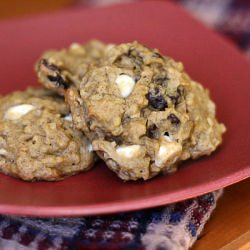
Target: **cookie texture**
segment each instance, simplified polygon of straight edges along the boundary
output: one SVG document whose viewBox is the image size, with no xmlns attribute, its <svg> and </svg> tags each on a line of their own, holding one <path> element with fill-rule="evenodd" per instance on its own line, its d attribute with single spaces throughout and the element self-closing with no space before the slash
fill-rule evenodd
<svg viewBox="0 0 250 250">
<path fill-rule="evenodd" d="M 60 95 L 64 95 L 65 90 L 72 86 L 80 87 L 80 83 L 84 75 L 88 72 L 90 68 L 96 65 L 99 65 L 104 53 L 108 46 L 99 41 L 93 40 L 88 43 L 84 45 L 74 43 L 68 48 L 60 50 L 61 51 L 51 50 L 46 52 L 42 55 L 42 59 L 37 62 L 35 69 L 37 71 L 38 79 L 46 88 L 56 91 Z"/>
<path fill-rule="evenodd" d="M 78 173 L 90 169 L 93 165 L 95 157 L 89 142 L 82 132 L 73 129 L 72 120 L 69 110 L 63 99 L 51 91 L 43 89 L 28 89 L 27 91 L 21 92 L 14 92 L 6 96 L 0 98 L 0 170 L 2 173 L 29 181 L 41 180 L 52 181 L 60 180 L 64 178 Z"/>
<path fill-rule="evenodd" d="M 85 133 L 92 143 L 93 148 L 106 163 L 109 168 L 115 172 L 123 180 L 149 179 L 160 173 L 171 173 L 177 170 L 177 163 L 190 158 L 195 159 L 204 155 L 210 155 L 222 141 L 222 135 L 225 131 L 225 126 L 217 121 L 215 115 L 215 105 L 209 97 L 209 92 L 198 83 L 192 80 L 185 71 L 182 64 L 160 54 L 158 50 L 148 48 L 136 42 L 124 44 L 106 46 L 98 62 L 91 65 L 80 77 L 80 81 L 68 85 L 63 94 L 70 107 L 75 127 Z M 49 60 L 55 62 L 55 66 L 60 68 L 60 63 L 52 58 L 57 56 L 56 52 Z M 64 64 L 67 72 L 73 72 L 68 65 Z M 78 73 L 74 72 L 75 78 L 79 77 Z M 46 81 L 40 78 L 44 85 Z"/>
</svg>

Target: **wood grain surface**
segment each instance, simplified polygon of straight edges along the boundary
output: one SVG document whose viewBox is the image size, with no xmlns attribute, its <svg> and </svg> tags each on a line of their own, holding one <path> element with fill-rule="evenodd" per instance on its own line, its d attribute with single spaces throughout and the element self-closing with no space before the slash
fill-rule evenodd
<svg viewBox="0 0 250 250">
<path fill-rule="evenodd" d="M 212 215 L 211 219 L 206 225 L 199 239 L 194 246 L 192 250 L 214 250 L 218 249 L 229 250 L 233 250 L 237 249 L 244 250 L 250 250 L 250 178 L 241 182 L 228 187 L 224 191 L 223 195 L 218 202 L 217 208 Z"/>
<path fill-rule="evenodd" d="M 222 197 L 219 201 L 217 207 L 210 220 L 205 227 L 200 237 L 191 250 L 214 250 L 218 249 L 225 250 L 233 250 L 237 249 L 242 250 L 250 250 L 250 179 L 246 180 L 226 188 Z M 53 0 L 55 1 L 47 0 L 40 1 L 32 0 L 11 0 L 7 1 L 0 1 L 0 19 L 4 19 L 51 11 L 68 7 L 77 3 L 79 1 L 73 0 Z"/>
</svg>

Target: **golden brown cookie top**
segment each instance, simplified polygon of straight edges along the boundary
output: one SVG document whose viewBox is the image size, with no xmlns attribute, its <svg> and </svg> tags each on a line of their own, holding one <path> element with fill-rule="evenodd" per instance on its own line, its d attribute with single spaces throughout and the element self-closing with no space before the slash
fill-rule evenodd
<svg viewBox="0 0 250 250">
<path fill-rule="evenodd" d="M 215 104 L 210 100 L 209 93 L 200 84 L 192 80 L 186 73 L 182 64 L 168 57 L 161 55 L 157 49 L 151 49 L 137 42 L 116 45 L 107 45 L 103 47 L 102 54 L 97 63 L 91 63 L 83 75 L 75 72 L 74 79 L 80 77 L 80 81 L 71 83 L 64 88 L 63 94 L 70 107 L 75 127 L 85 133 L 92 142 L 94 150 L 105 160 L 106 164 L 124 180 L 148 179 L 161 172 L 171 172 L 175 170 L 178 162 L 191 158 L 196 158 L 203 155 L 209 155 L 222 141 L 221 136 L 225 130 L 224 125 L 218 123 L 215 116 Z M 66 72 L 71 71 L 70 66 L 65 64 L 63 69 L 57 62 L 56 67 L 60 68 L 59 76 L 66 79 Z M 44 85 L 48 82 L 40 78 Z"/>
<path fill-rule="evenodd" d="M 73 129 L 71 116 L 68 108 L 61 97 L 59 97 L 52 92 L 44 89 L 28 89 L 27 91 L 21 92 L 15 92 L 0 98 L 0 171 L 10 175 L 30 181 L 37 180 L 60 180 L 67 176 L 89 169 L 93 164 L 94 160 L 94 156 L 90 149 L 90 144 L 82 133 Z"/>
<path fill-rule="evenodd" d="M 160 171 L 171 172 L 175 169 L 176 163 L 191 157 L 196 158 L 202 155 L 210 154 L 221 142 L 221 135 L 224 131 L 224 126 L 218 123 L 215 117 L 215 106 L 210 99 L 207 91 L 187 75 L 182 64 L 160 54 L 158 50 L 150 49 L 136 42 L 109 47 L 103 59 L 103 63 L 90 69 L 83 78 L 79 90 L 85 124 L 82 130 L 91 138 L 94 150 L 105 153 L 102 156 L 115 171 L 124 179 L 150 178 Z M 137 167 L 141 171 L 136 171 L 136 163 Z M 124 172 L 130 175 L 125 177 Z M 73 118 L 77 119 L 73 112 Z M 143 162 L 143 166 L 139 167 Z"/>
</svg>

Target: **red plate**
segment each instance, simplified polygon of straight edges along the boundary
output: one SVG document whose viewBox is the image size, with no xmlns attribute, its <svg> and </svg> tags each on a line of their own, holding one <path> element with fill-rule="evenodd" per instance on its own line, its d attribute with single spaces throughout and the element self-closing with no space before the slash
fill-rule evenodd
<svg viewBox="0 0 250 250">
<path fill-rule="evenodd" d="M 161 176 L 146 182 L 134 182 L 124 183 L 102 164 L 86 174 L 82 174 L 57 183 L 28 183 L 5 176 L 0 174 L 0 213 L 40 216 L 91 215 L 111 213 L 145 208 L 167 204 L 185 199 L 218 189 L 239 181 L 250 176 L 250 114 L 250 93 L 249 89 L 250 77 L 250 68 L 248 63 L 240 53 L 229 43 L 190 17 L 180 8 L 168 2 L 147 2 L 117 6 L 100 9 L 77 9 L 33 18 L 0 23 L 0 89 L 2 94 L 18 89 L 23 89 L 27 86 L 36 84 L 36 78 L 33 69 L 34 62 L 44 50 L 51 48 L 60 48 L 69 45 L 72 41 L 84 42 L 95 37 L 104 41 L 118 43 L 137 40 L 149 46 L 158 48 L 164 53 L 184 62 L 187 70 L 193 78 L 201 82 L 211 90 L 212 97 L 218 105 L 218 119 L 226 124 L 228 131 L 224 137 L 224 142 L 220 149 L 210 157 L 205 157 L 196 161 L 185 162 L 176 174 L 169 176 Z"/>
</svg>

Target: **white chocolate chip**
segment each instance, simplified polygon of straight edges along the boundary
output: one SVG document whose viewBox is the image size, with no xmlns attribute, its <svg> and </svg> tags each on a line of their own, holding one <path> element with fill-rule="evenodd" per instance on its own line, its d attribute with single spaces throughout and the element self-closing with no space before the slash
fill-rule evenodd
<svg viewBox="0 0 250 250">
<path fill-rule="evenodd" d="M 89 144 L 87 147 L 88 152 L 92 152 L 93 151 L 93 147 L 92 144 Z"/>
<path fill-rule="evenodd" d="M 132 145 L 128 146 L 121 146 L 116 149 L 117 154 L 123 157 L 127 158 L 131 158 L 135 156 L 140 152 L 140 147 L 141 149 L 140 145 Z"/>
<path fill-rule="evenodd" d="M 173 142 L 173 138 L 169 135 L 163 135 L 164 139 L 169 142 Z"/>
<path fill-rule="evenodd" d="M 73 115 L 69 114 L 65 116 L 64 119 L 64 120 L 72 122 L 72 116 Z"/>
<path fill-rule="evenodd" d="M 0 149 L 0 155 L 6 155 L 7 153 L 8 152 L 4 149 Z"/>
<path fill-rule="evenodd" d="M 130 76 L 124 74 L 120 74 L 116 79 L 116 81 L 115 81 L 118 86 L 119 89 L 122 97 L 126 98 L 127 97 L 131 94 L 134 88 L 135 84 L 135 80 Z"/>
<path fill-rule="evenodd" d="M 16 120 L 20 118 L 25 115 L 31 111 L 35 109 L 35 106 L 34 106 L 30 104 L 19 104 L 21 105 L 17 105 L 10 108 L 6 111 L 4 118 L 10 120 Z"/>
<path fill-rule="evenodd" d="M 160 167 L 164 167 L 165 165 L 169 165 L 174 163 L 177 159 L 179 155 L 180 155 L 182 150 L 182 146 L 178 143 L 173 141 L 171 142 L 169 142 L 166 138 L 162 138 L 162 140 L 160 146 L 155 162 L 156 166 Z"/>
</svg>

